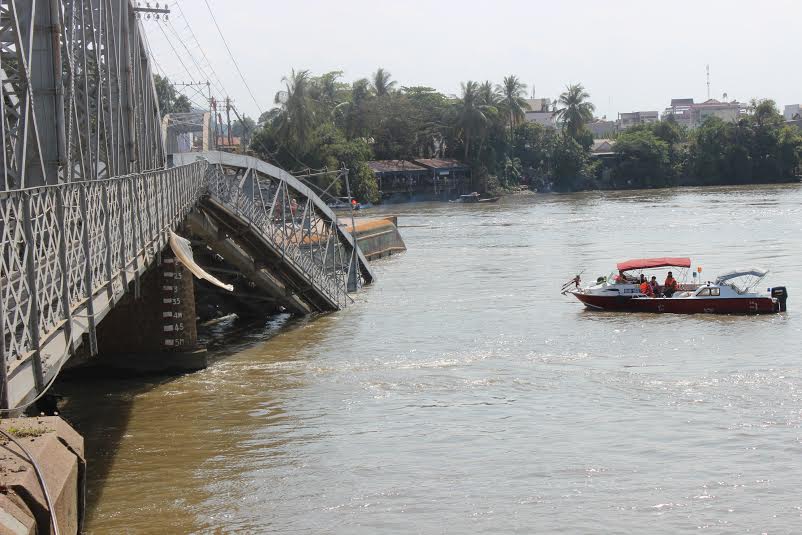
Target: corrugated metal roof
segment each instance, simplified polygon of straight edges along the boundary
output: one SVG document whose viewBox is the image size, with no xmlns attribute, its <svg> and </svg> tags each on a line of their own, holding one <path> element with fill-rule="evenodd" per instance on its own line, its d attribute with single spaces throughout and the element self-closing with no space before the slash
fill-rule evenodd
<svg viewBox="0 0 802 535">
<path fill-rule="evenodd" d="M 431 169 L 467 169 L 470 167 L 456 159 L 416 159 L 414 162 Z"/>
<path fill-rule="evenodd" d="M 425 171 L 425 168 L 410 161 L 402 160 L 379 160 L 375 161 L 369 161 L 368 165 L 375 173 L 386 172 L 394 172 Z"/>
</svg>

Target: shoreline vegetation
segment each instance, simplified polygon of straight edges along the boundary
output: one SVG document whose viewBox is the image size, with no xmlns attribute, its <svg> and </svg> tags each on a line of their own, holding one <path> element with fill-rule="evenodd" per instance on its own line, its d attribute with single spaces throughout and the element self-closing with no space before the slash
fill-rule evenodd
<svg viewBox="0 0 802 535">
<path fill-rule="evenodd" d="M 499 83 L 466 81 L 457 96 L 448 96 L 429 87 L 400 85 L 381 67 L 371 77 L 344 83 L 341 70 L 316 76 L 307 70 L 293 71 L 281 80 L 285 88 L 274 96 L 274 107 L 254 121 L 246 116 L 232 125 L 232 132 L 242 137 L 244 147 L 263 159 L 295 173 L 347 166 L 355 197 L 362 202 L 379 202 L 378 182 L 366 162 L 373 160 L 408 160 L 422 158 L 457 158 L 472 167 L 473 190 L 484 192 L 514 191 L 524 184 L 533 190 L 559 192 L 795 182 L 799 180 L 802 138 L 800 129 L 787 125 L 773 100 L 752 100 L 748 113 L 731 123 L 711 116 L 701 126 L 689 131 L 669 117 L 654 123 L 637 125 L 613 135 L 613 154 L 601 159 L 590 152 L 594 139 L 587 126 L 595 118 L 591 96 L 581 84 L 568 85 L 555 103 L 556 129 L 525 121 L 527 86 L 512 74 Z M 342 196 L 344 188 L 329 175 L 314 177 L 318 187 Z M 160 97 L 171 94 L 169 80 L 156 80 Z M 187 105 L 172 92 L 173 103 L 167 100 L 161 109 L 171 110 L 171 104 Z"/>
</svg>

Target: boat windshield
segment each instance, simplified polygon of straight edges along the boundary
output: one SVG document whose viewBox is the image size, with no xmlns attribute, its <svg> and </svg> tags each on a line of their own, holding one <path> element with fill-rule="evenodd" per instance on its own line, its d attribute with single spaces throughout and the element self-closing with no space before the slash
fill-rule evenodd
<svg viewBox="0 0 802 535">
<path fill-rule="evenodd" d="M 739 293 L 744 293 L 749 291 L 757 285 L 768 274 L 768 270 L 757 268 L 748 268 L 744 269 L 739 269 L 720 275 L 716 280 L 716 284 L 723 285 L 729 285 Z"/>
</svg>

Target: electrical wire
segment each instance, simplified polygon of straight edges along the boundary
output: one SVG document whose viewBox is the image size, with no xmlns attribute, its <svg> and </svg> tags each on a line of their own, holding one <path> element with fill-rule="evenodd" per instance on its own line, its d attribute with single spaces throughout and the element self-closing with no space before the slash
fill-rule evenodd
<svg viewBox="0 0 802 535">
<path fill-rule="evenodd" d="M 179 41 L 187 53 L 197 69 L 200 75 L 207 80 L 211 81 L 211 77 L 207 73 L 201 66 L 187 46 L 184 39 L 180 37 L 172 24 L 168 24 L 168 28 L 172 33 L 175 38 Z M 219 88 L 215 88 L 216 92 Z M 216 95 L 219 98 L 220 94 Z"/>
<path fill-rule="evenodd" d="M 171 23 L 164 23 L 172 33 L 175 38 L 183 47 L 187 54 L 194 64 L 200 75 L 204 78 L 210 78 L 206 73 L 204 69 L 200 66 L 195 58 L 190 51 L 185 42 L 178 34 L 174 27 Z M 163 29 L 164 25 L 159 26 Z"/>
<path fill-rule="evenodd" d="M 160 24 L 156 26 L 158 26 L 169 46 L 172 50 L 175 56 L 178 60 L 180 64 L 184 69 L 191 81 L 194 78 L 187 67 L 180 55 L 164 30 L 163 26 Z"/>
<path fill-rule="evenodd" d="M 34 469 L 38 481 L 43 491 L 44 497 L 49 511 L 50 521 L 53 531 L 53 535 L 60 535 L 60 532 L 52 499 L 50 495 L 49 490 L 42 474 L 42 471 L 36 460 L 28 450 L 11 434 L 0 428 L 0 434 L 15 444 L 23 453 L 27 457 Z"/>
<path fill-rule="evenodd" d="M 236 59 L 232 53 L 214 14 L 209 4 L 208 0 L 203 0 L 211 16 L 219 35 L 243 83 L 260 113 L 260 114 L 264 113 L 263 110 L 255 98 L 241 71 Z"/>
<path fill-rule="evenodd" d="M 200 51 L 202 56 L 217 82 L 218 88 L 222 94 L 228 94 L 228 93 L 221 79 L 218 75 L 205 52 L 205 51 L 193 30 L 188 19 L 184 13 L 180 2 L 176 1 L 174 4 L 179 10 L 180 14 L 186 25 L 186 29 L 188 29 L 197 47 Z"/>
<path fill-rule="evenodd" d="M 193 77 L 186 65 L 167 34 L 162 26 L 163 25 L 158 25 L 161 31 L 168 43 L 170 47 L 191 80 L 193 79 Z M 207 106 L 200 104 L 187 95 L 182 93 L 190 102 L 200 109 L 206 109 Z"/>
</svg>

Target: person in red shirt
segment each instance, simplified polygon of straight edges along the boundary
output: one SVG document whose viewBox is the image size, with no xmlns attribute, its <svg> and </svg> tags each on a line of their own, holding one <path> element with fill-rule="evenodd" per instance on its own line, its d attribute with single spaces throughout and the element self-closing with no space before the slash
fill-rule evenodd
<svg viewBox="0 0 802 535">
<path fill-rule="evenodd" d="M 640 293 L 649 297 L 654 297 L 654 293 L 651 285 L 644 275 L 641 273 Z"/>
<path fill-rule="evenodd" d="M 678 290 L 678 282 L 675 280 L 671 271 L 669 271 L 665 280 L 664 285 L 663 292 L 666 297 L 672 297 L 674 293 Z"/>
</svg>

